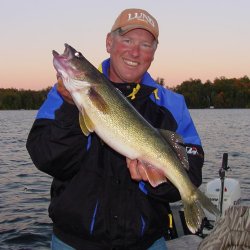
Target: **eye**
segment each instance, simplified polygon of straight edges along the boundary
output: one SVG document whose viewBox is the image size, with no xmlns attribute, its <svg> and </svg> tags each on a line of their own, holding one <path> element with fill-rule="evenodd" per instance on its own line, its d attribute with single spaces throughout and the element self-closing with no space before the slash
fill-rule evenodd
<svg viewBox="0 0 250 250">
<path fill-rule="evenodd" d="M 154 43 L 153 43 L 144 42 L 140 44 L 142 49 L 147 50 L 153 50 L 154 48 Z"/>
<path fill-rule="evenodd" d="M 151 48 L 152 47 L 151 44 L 146 43 L 142 43 L 141 45 L 146 48 Z"/>
<path fill-rule="evenodd" d="M 124 42 L 122 43 L 131 44 L 131 40 L 127 38 L 125 38 L 122 40 Z"/>
<path fill-rule="evenodd" d="M 75 54 L 74 55 L 79 58 L 83 57 L 81 53 L 79 52 L 75 52 Z"/>
</svg>

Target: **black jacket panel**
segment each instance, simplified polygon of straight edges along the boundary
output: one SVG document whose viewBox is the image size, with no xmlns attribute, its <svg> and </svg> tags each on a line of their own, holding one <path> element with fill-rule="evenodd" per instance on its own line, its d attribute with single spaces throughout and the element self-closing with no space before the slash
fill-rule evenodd
<svg viewBox="0 0 250 250">
<path fill-rule="evenodd" d="M 139 183 L 132 180 L 128 171 L 125 158 L 103 143 L 94 133 L 87 137 L 82 134 L 78 119 L 78 111 L 75 106 L 63 102 L 56 108 L 54 119 L 46 119 L 38 117 L 34 123 L 27 141 L 27 148 L 34 163 L 38 169 L 54 177 L 51 189 L 51 203 L 49 209 L 49 214 L 54 224 L 54 231 L 59 238 L 77 249 L 113 249 L 146 249 L 157 239 L 164 235 L 168 228 L 169 203 L 180 199 L 178 190 L 169 182 L 162 184 L 155 188 L 144 182 Z M 167 108 L 158 105 L 149 98 L 154 88 L 142 85 L 135 99 L 130 101 L 133 105 L 154 127 L 174 131 L 178 130 L 178 125 L 172 114 Z M 201 184 L 201 171 L 204 153 L 200 145 L 189 144 L 188 146 L 197 148 L 198 154 L 189 154 L 190 169 L 188 173 L 194 184 L 198 186 Z M 127 96 L 133 84 L 121 84 L 116 86 Z"/>
</svg>

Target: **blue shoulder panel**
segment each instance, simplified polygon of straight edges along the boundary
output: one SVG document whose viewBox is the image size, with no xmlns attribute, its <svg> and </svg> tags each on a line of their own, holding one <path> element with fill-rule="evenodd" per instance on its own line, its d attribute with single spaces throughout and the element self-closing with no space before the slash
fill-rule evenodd
<svg viewBox="0 0 250 250">
<path fill-rule="evenodd" d="M 56 88 L 56 84 L 55 84 L 48 94 L 47 98 L 40 108 L 37 114 L 36 119 L 55 119 L 55 112 L 58 108 L 59 109 L 63 102 L 63 100 L 59 93 L 58 93 Z"/>
</svg>

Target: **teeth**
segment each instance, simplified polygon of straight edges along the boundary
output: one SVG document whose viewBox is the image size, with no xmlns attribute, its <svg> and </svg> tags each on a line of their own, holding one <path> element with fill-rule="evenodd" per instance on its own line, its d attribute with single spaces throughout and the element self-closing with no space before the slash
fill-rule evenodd
<svg viewBox="0 0 250 250">
<path fill-rule="evenodd" d="M 124 59 L 124 62 L 129 65 L 132 66 L 137 66 L 138 64 L 139 63 L 127 60 Z"/>
</svg>

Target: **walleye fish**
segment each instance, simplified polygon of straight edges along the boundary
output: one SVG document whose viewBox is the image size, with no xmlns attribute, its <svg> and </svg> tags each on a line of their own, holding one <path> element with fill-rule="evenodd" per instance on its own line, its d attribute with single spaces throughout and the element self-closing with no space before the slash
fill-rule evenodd
<svg viewBox="0 0 250 250">
<path fill-rule="evenodd" d="M 64 85 L 71 95 L 75 103 L 79 110 L 79 118 L 81 129 L 87 137 L 91 132 L 95 132 L 102 140 L 112 148 L 124 156 L 130 159 L 136 159 L 142 162 L 146 166 L 145 171 L 148 177 L 150 184 L 154 187 L 167 180 L 174 184 L 179 191 L 183 202 L 185 220 L 190 231 L 194 233 L 198 231 L 205 216 L 203 208 L 214 214 L 219 215 L 219 211 L 203 193 L 192 184 L 183 166 L 188 166 L 187 155 L 180 136 L 170 131 L 157 130 L 146 121 L 136 110 L 123 95 L 120 91 L 115 88 L 104 75 L 99 72 L 82 54 L 70 46 L 65 43 L 65 49 L 62 55 L 53 50 L 53 63 L 56 70 L 61 77 Z"/>
</svg>

